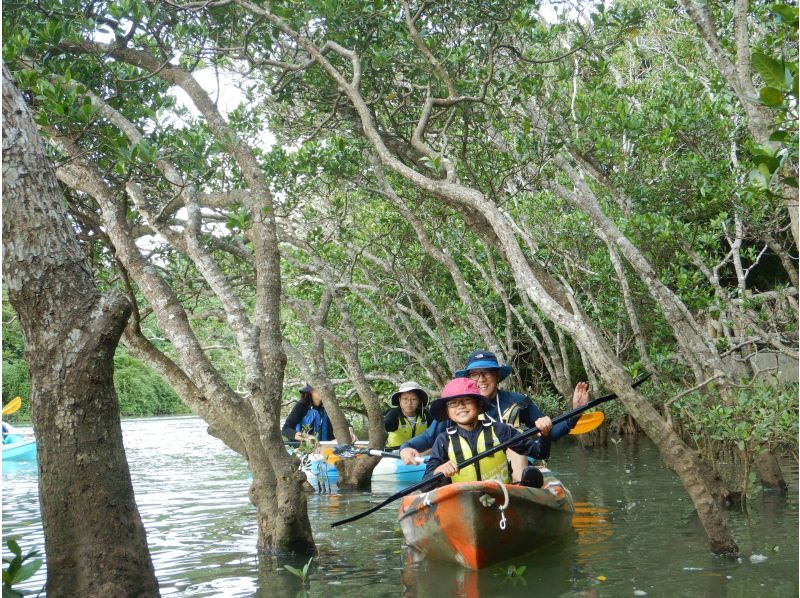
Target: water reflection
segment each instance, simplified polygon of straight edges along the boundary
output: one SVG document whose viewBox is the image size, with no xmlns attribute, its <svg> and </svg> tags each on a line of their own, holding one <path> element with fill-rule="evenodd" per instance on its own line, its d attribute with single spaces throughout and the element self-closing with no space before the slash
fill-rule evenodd
<svg viewBox="0 0 800 598">
<path fill-rule="evenodd" d="M 542 593 L 552 596 L 631 596 L 637 591 L 653 596 L 798 596 L 798 505 L 796 464 L 786 471 L 791 490 L 788 498 L 767 494 L 752 501 L 750 514 L 731 512 L 731 522 L 743 554 L 740 560 L 732 561 L 711 556 L 702 529 L 678 479 L 663 468 L 656 449 L 647 441 L 625 442 L 605 450 L 588 450 L 561 440 L 549 464 L 572 493 L 578 507 L 573 525 L 575 533 L 556 544 L 531 547 L 531 553 L 477 573 L 451 564 L 434 562 L 403 546 L 394 503 L 357 522 L 331 529 L 329 523 L 367 509 L 403 487 L 392 483 L 373 484 L 372 493 L 335 491 L 331 495 L 309 494 L 309 511 L 320 553 L 311 566 L 306 586 L 285 568 L 286 564 L 302 569 L 303 561 L 264 560 L 260 566 L 254 552 L 257 536 L 253 508 L 247 500 L 248 473 L 241 458 L 205 432 L 205 424 L 194 417 L 123 421 L 123 432 L 135 493 L 163 596 L 303 596 L 327 596 L 363 598 L 390 596 L 526 596 Z M 3 466 L 3 536 L 20 535 L 25 548 L 43 547 L 34 467 Z M 36 593 L 44 584 L 44 570 L 22 587 Z M 522 580 L 507 576 L 507 565 L 527 567 Z"/>
<path fill-rule="evenodd" d="M 573 528 L 577 533 L 577 560 L 581 565 L 597 559 L 597 555 L 610 549 L 612 545 L 609 540 L 614 534 L 613 528 L 609 518 L 610 508 L 586 502 L 575 502 L 575 514 L 572 522 Z"/>
</svg>

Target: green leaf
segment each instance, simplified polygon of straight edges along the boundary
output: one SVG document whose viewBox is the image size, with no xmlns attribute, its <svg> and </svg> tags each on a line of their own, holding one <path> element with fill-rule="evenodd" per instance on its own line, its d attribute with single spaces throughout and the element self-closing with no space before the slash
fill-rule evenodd
<svg viewBox="0 0 800 598">
<path fill-rule="evenodd" d="M 782 104 L 784 100 L 784 94 L 779 90 L 772 87 L 765 87 L 760 90 L 759 95 L 762 102 L 768 106 L 777 106 Z"/>
<path fill-rule="evenodd" d="M 769 179 L 763 175 L 763 173 L 756 169 L 750 171 L 748 177 L 749 183 L 754 187 L 761 189 L 767 189 L 769 186 Z"/>
<path fill-rule="evenodd" d="M 769 141 L 778 141 L 780 142 L 789 140 L 791 133 L 788 131 L 783 130 L 773 131 L 769 138 Z"/>
<path fill-rule="evenodd" d="M 782 180 L 785 185 L 795 188 L 798 188 L 798 179 L 795 177 L 784 177 Z"/>
<path fill-rule="evenodd" d="M 22 552 L 17 542 L 14 538 L 7 539 L 7 545 L 10 551 L 17 556 L 20 557 L 22 556 Z"/>
<path fill-rule="evenodd" d="M 755 52 L 752 57 L 752 63 L 753 67 L 761 76 L 765 83 L 769 86 L 785 91 L 786 82 L 784 68 L 782 63 L 760 52 Z"/>
<path fill-rule="evenodd" d="M 17 573 L 14 580 L 15 583 L 19 583 L 24 581 L 28 579 L 34 575 L 42 565 L 43 561 L 40 559 L 36 559 L 22 566 Z"/>
<path fill-rule="evenodd" d="M 778 4 L 770 7 L 770 11 L 779 16 L 791 25 L 796 28 L 798 21 L 798 7 L 785 4 Z"/>
<path fill-rule="evenodd" d="M 303 572 L 299 569 L 289 565 L 284 565 L 285 570 L 286 569 L 291 573 L 298 577 L 303 578 Z"/>
</svg>

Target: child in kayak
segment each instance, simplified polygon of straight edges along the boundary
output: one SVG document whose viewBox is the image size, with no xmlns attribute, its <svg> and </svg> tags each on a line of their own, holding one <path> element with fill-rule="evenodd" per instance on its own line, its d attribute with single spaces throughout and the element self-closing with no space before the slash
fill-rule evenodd
<svg viewBox="0 0 800 598">
<path fill-rule="evenodd" d="M 431 416 L 426 406 L 429 399 L 428 395 L 416 382 L 408 381 L 400 385 L 397 391 L 391 397 L 390 402 L 394 406 L 385 412 L 384 417 L 385 427 L 388 433 L 386 444 L 386 450 L 397 450 L 406 441 L 425 432 L 431 423 Z"/>
<path fill-rule="evenodd" d="M 509 365 L 501 365 L 494 353 L 485 349 L 479 349 L 469 354 L 464 369 L 454 372 L 454 378 L 470 378 L 475 382 L 481 393 L 490 403 L 491 407 L 486 415 L 520 429 L 535 427 L 553 442 L 566 435 L 577 422 L 579 417 L 571 418 L 553 426 L 552 420 L 541 412 L 537 405 L 524 395 L 499 388 L 499 384 L 513 372 Z M 421 452 L 432 448 L 436 438 L 449 426 L 454 425 L 445 419 L 434 423 L 423 433 L 402 444 L 400 455 L 404 463 L 413 464 Z M 527 462 L 527 457 L 509 450 L 507 456 L 511 462 L 514 480 L 520 479 Z M 589 397 L 588 386 L 584 381 L 576 385 L 572 400 L 572 407 L 576 408 L 586 403 Z"/>
<path fill-rule="evenodd" d="M 475 381 L 468 378 L 455 378 L 446 384 L 439 399 L 433 401 L 430 408 L 431 414 L 437 421 L 451 420 L 455 425 L 449 428 L 435 440 L 423 480 L 441 472 L 446 478 L 442 483 L 495 479 L 505 483 L 511 483 L 511 474 L 505 451 L 500 450 L 461 470 L 458 464 L 473 456 L 501 443 L 520 435 L 519 431 L 508 425 L 490 418 L 479 420 L 478 416 L 492 407 L 489 401 L 482 395 Z M 546 436 L 538 435 L 522 439 L 508 446 L 518 453 L 526 454 L 536 459 L 547 459 L 550 451 L 550 439 Z"/>
</svg>

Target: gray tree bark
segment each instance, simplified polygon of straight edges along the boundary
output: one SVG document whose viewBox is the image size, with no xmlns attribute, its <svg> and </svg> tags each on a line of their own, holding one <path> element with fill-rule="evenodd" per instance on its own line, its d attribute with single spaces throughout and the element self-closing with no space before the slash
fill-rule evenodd
<svg viewBox="0 0 800 598">
<path fill-rule="evenodd" d="M 39 495 L 45 539 L 48 596 L 159 596 L 158 586 L 133 491 L 122 441 L 118 403 L 113 384 L 113 355 L 132 308 L 119 292 L 100 293 L 95 287 L 90 270 L 76 242 L 64 207 L 62 192 L 26 105 L 4 64 L 3 79 L 3 270 L 11 303 L 18 312 L 24 336 L 31 388 L 30 411 L 37 440 Z"/>
<path fill-rule="evenodd" d="M 285 357 L 282 347 L 279 312 L 280 288 L 280 261 L 271 193 L 250 147 L 236 137 L 207 94 L 187 72 L 177 67 L 165 67 L 148 54 L 124 48 L 114 48 L 114 57 L 148 70 L 183 88 L 206 118 L 212 133 L 225 143 L 253 194 L 240 194 L 252 220 L 250 261 L 256 268 L 255 314 L 250 313 L 230 286 L 226 276 L 204 244 L 200 195 L 175 165 L 161 158 L 155 161 L 165 181 L 175 191 L 159 210 L 146 198 L 142 186 L 132 181 L 127 184 L 126 191 L 152 231 L 160 233 L 172 246 L 191 260 L 222 305 L 227 322 L 234 334 L 246 373 L 247 396 L 243 399 L 236 394 L 208 358 L 189 324 L 188 315 L 173 291 L 141 253 L 120 202 L 92 164 L 86 163 L 74 141 L 55 136 L 49 141 L 73 159 L 59 168 L 58 177 L 72 188 L 83 191 L 96 200 L 100 208 L 105 232 L 119 260 L 152 307 L 158 326 L 172 342 L 181 376 L 162 359 L 155 359 L 151 349 L 136 353 L 171 381 L 183 400 L 209 423 L 217 434 L 245 457 L 254 477 L 249 496 L 257 511 L 259 554 L 316 554 L 303 489 L 305 477 L 296 466 L 296 460 L 286 452 L 280 432 L 280 405 Z M 134 144 L 144 139 L 139 129 L 92 92 L 85 93 L 96 109 Z M 175 207 L 175 202 L 185 207 L 188 215 L 181 232 L 166 225 L 161 217 Z M 72 49 L 77 52 L 98 52 L 97 44 L 90 42 Z M 140 341 L 135 346 L 145 349 Z"/>
</svg>

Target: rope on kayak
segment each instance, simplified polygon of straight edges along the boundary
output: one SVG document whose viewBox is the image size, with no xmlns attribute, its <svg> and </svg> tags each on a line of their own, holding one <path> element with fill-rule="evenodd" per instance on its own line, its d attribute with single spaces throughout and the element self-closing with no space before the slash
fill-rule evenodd
<svg viewBox="0 0 800 598">
<path fill-rule="evenodd" d="M 498 480 L 486 480 L 496 482 L 499 486 L 504 496 L 504 502 L 502 506 L 496 506 L 501 516 L 499 526 L 501 530 L 505 530 L 507 525 L 507 520 L 504 511 L 509 506 L 510 498 L 505 484 Z M 484 506 L 490 506 L 495 504 L 495 500 L 487 495 L 483 495 L 480 500 Z"/>
<path fill-rule="evenodd" d="M 506 529 L 507 522 L 504 511 L 508 506 L 510 502 L 510 498 L 505 485 L 502 482 L 498 481 L 498 483 L 504 495 L 504 504 L 498 508 L 501 514 L 501 518 L 499 526 L 502 531 Z"/>
</svg>

